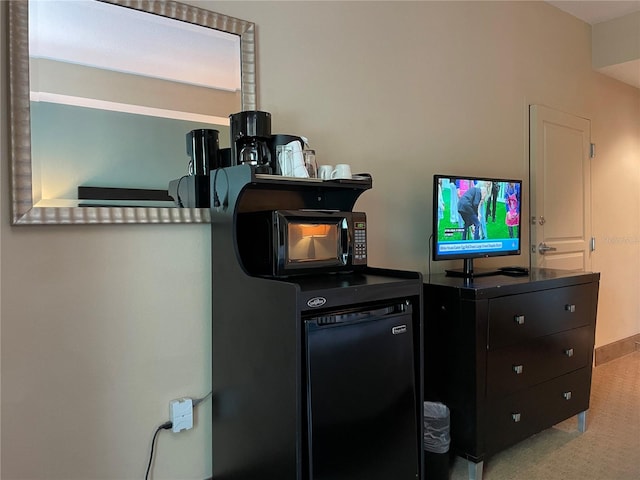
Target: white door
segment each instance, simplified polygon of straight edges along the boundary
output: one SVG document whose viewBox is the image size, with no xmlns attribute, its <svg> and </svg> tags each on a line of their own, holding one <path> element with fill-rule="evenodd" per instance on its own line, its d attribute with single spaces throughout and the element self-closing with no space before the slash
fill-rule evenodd
<svg viewBox="0 0 640 480">
<path fill-rule="evenodd" d="M 590 120 L 581 118 L 540 105 L 531 105 L 530 110 L 530 182 L 531 202 L 531 263 L 533 267 L 577 270 L 590 270 L 591 262 Z"/>
</svg>

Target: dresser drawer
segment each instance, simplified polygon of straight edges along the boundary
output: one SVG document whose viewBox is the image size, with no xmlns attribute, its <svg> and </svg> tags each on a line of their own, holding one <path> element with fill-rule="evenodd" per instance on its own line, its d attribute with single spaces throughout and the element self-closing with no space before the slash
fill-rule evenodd
<svg viewBox="0 0 640 480">
<path fill-rule="evenodd" d="M 594 332 L 592 327 L 588 326 L 536 338 L 525 343 L 488 351 L 487 356 L 487 398 L 491 399 L 500 396 L 506 395 L 543 382 L 564 374 L 590 365 L 592 360 Z"/>
<path fill-rule="evenodd" d="M 592 289 L 591 285 L 585 284 L 491 299 L 488 303 L 489 312 L 487 345 L 489 349 L 497 348 L 518 343 L 524 340 L 584 326 L 589 325 L 594 317 L 590 295 Z"/>
<path fill-rule="evenodd" d="M 521 440 L 552 426 L 570 417 L 588 409 L 591 379 L 591 367 L 586 367 L 517 393 L 494 401 L 489 401 L 485 426 L 486 436 L 486 453 L 490 455 L 510 446 Z"/>
</svg>

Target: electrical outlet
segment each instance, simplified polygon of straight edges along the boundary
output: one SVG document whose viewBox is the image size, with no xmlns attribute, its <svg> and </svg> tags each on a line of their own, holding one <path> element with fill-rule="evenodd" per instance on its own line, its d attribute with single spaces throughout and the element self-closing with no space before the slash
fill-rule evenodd
<svg viewBox="0 0 640 480">
<path fill-rule="evenodd" d="M 182 430 L 187 430 L 193 428 L 193 402 L 191 398 L 182 398 L 170 402 L 170 419 L 172 423 L 172 432 L 179 432 Z"/>
</svg>

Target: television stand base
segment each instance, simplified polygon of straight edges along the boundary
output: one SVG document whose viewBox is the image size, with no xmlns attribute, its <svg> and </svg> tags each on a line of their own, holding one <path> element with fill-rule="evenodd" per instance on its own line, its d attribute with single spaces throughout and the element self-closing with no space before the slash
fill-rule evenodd
<svg viewBox="0 0 640 480">
<path fill-rule="evenodd" d="M 499 270 L 493 269 L 475 269 L 471 272 L 465 271 L 465 269 L 451 269 L 449 270 L 444 270 L 447 276 L 470 278 L 489 276 L 498 275 L 502 273 Z"/>
</svg>

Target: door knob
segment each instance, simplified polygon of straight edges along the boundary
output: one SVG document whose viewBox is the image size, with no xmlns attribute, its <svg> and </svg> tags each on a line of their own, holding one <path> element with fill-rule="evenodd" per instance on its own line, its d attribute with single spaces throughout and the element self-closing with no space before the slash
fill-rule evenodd
<svg viewBox="0 0 640 480">
<path fill-rule="evenodd" d="M 554 247 L 547 246 L 544 242 L 543 242 L 539 244 L 538 248 L 538 252 L 543 255 L 547 252 L 551 251 L 555 251 L 558 250 Z"/>
</svg>

